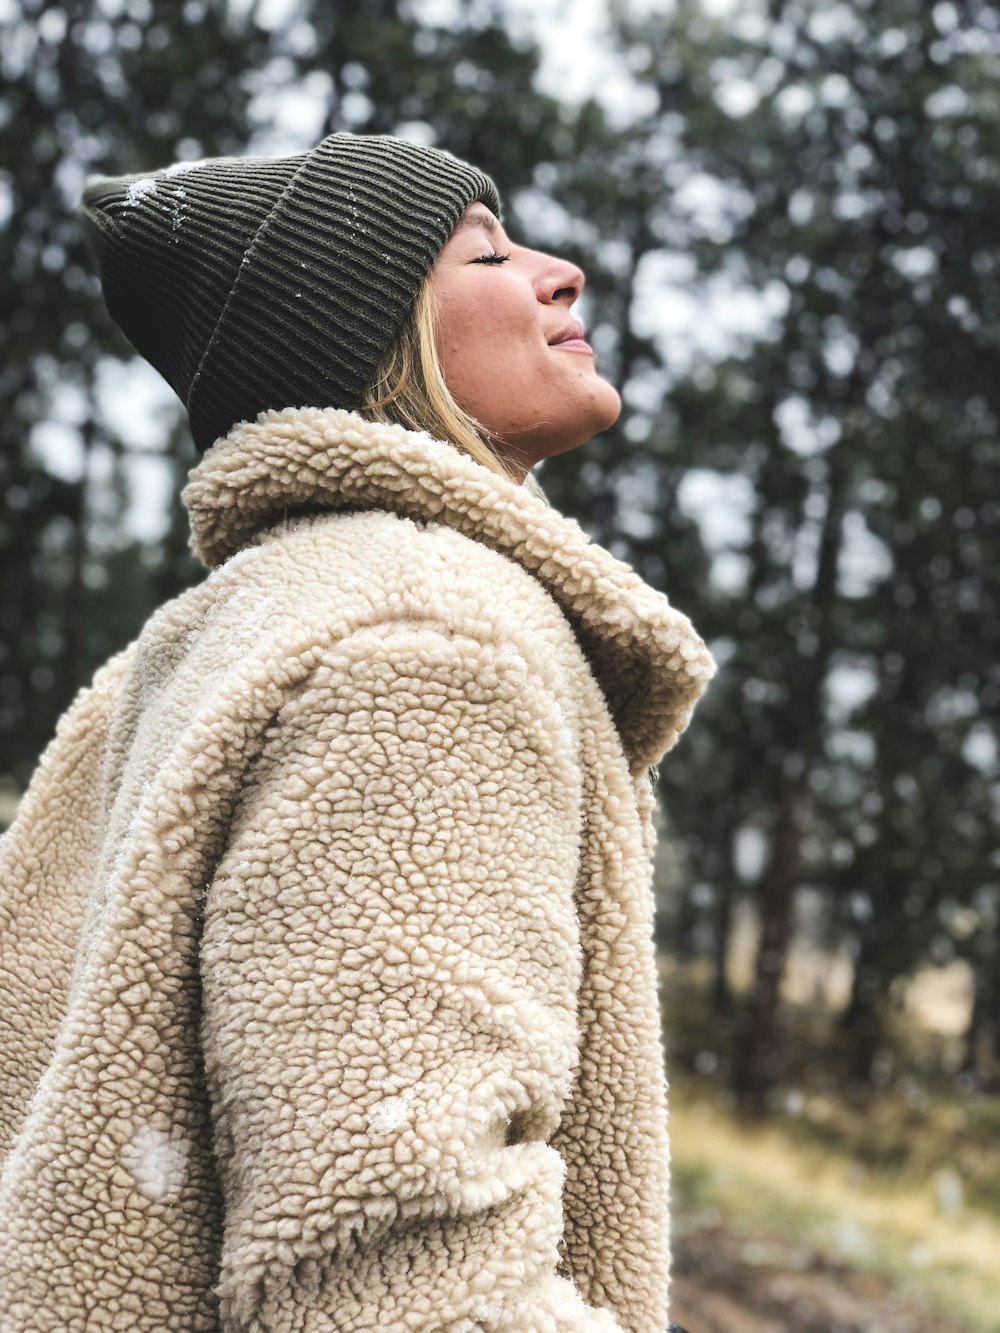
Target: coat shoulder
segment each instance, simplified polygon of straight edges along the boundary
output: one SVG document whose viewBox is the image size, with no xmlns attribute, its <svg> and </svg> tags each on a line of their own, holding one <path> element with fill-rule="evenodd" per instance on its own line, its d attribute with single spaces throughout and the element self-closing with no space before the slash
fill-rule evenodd
<svg viewBox="0 0 1000 1333">
<path fill-rule="evenodd" d="M 234 711 L 243 716 L 260 709 L 274 711 L 286 695 L 295 693 L 317 663 L 364 646 L 370 652 L 393 652 L 390 630 L 422 628 L 443 634 L 454 648 L 457 667 L 474 640 L 514 667 L 524 667 L 540 688 L 572 710 L 588 671 L 568 621 L 546 588 L 519 564 L 477 540 L 431 520 L 416 521 L 385 509 L 297 515 L 264 531 L 218 566 L 202 581 L 156 611 L 146 623 L 135 646 L 126 685 L 158 733 L 184 727 L 188 715 Z M 266 685 L 267 701 L 256 702 L 259 691 Z"/>
<path fill-rule="evenodd" d="M 336 561 L 345 548 L 350 548 L 354 563 L 365 563 L 372 572 L 381 570 L 386 578 L 407 565 L 423 571 L 451 575 L 463 574 L 470 580 L 479 580 L 491 586 L 508 585 L 521 590 L 533 586 L 548 597 L 547 591 L 522 564 L 482 541 L 468 535 L 445 523 L 426 519 L 414 519 L 390 510 L 374 509 L 309 516 L 297 526 L 290 523 L 282 538 L 283 542 L 293 542 L 302 537 L 313 541 Z"/>
<path fill-rule="evenodd" d="M 338 617 L 352 611 L 363 621 L 403 618 L 434 620 L 456 630 L 505 643 L 515 639 L 535 642 L 539 651 L 551 651 L 554 637 L 570 648 L 575 641 L 567 619 L 546 586 L 521 564 L 483 542 L 433 520 L 416 520 L 381 509 L 306 515 L 271 530 L 259 544 L 245 549 L 221 566 L 213 578 L 239 563 L 243 576 L 268 589 L 271 597 L 292 596 L 301 604 L 315 609 L 336 606 Z"/>
</svg>

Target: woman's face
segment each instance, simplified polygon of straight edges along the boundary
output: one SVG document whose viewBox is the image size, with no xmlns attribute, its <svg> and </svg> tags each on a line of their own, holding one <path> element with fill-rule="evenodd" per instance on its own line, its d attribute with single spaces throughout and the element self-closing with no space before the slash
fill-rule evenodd
<svg viewBox="0 0 1000 1333">
<path fill-rule="evenodd" d="M 584 274 L 573 264 L 511 242 L 487 206 L 481 200 L 469 205 L 428 276 L 440 309 L 436 340 L 445 381 L 456 402 L 504 441 L 504 457 L 521 481 L 536 461 L 575 448 L 615 422 L 622 409 L 618 391 L 598 374 L 592 354 L 571 311 L 584 286 Z M 576 339 L 559 343 L 576 326 Z"/>
</svg>

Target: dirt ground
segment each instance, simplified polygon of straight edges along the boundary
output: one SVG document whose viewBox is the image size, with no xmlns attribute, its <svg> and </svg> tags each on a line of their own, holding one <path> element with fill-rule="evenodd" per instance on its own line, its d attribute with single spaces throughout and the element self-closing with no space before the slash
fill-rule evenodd
<svg viewBox="0 0 1000 1333">
<path fill-rule="evenodd" d="M 893 1291 L 883 1279 L 828 1263 L 774 1241 L 746 1243 L 716 1224 L 681 1219 L 675 1234 L 671 1318 L 689 1333 L 966 1333 L 966 1326 L 925 1312 L 899 1291 Z"/>
</svg>

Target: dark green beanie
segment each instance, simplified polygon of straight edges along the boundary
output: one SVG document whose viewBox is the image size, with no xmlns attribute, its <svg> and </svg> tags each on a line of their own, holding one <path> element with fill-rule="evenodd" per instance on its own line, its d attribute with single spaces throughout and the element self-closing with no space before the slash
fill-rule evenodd
<svg viewBox="0 0 1000 1333">
<path fill-rule="evenodd" d="M 88 184 L 79 212 L 96 255 L 108 311 L 136 349 L 163 375 L 186 405 L 195 446 L 202 452 L 239 421 L 253 419 L 262 409 L 296 406 L 357 408 L 383 356 L 399 333 L 421 285 L 466 207 L 480 199 L 500 218 L 500 200 L 490 177 L 446 152 L 389 136 L 337 133 L 306 153 L 284 158 L 215 158 L 137 176 L 102 178 Z"/>
</svg>

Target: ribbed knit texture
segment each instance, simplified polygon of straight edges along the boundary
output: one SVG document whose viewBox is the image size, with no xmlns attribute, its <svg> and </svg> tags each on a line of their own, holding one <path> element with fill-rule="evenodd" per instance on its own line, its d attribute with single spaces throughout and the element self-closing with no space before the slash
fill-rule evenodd
<svg viewBox="0 0 1000 1333">
<path fill-rule="evenodd" d="M 404 322 L 419 289 L 468 204 L 480 199 L 501 218 L 500 198 L 489 176 L 445 152 L 392 137 L 337 133 L 307 153 L 283 158 L 217 158 L 143 175 L 100 179 L 87 187 L 80 213 L 97 256 L 108 311 L 136 349 L 161 373 L 186 405 L 195 445 L 202 452 L 239 421 L 252 420 L 263 410 L 305 405 L 355 408 Z"/>
</svg>

